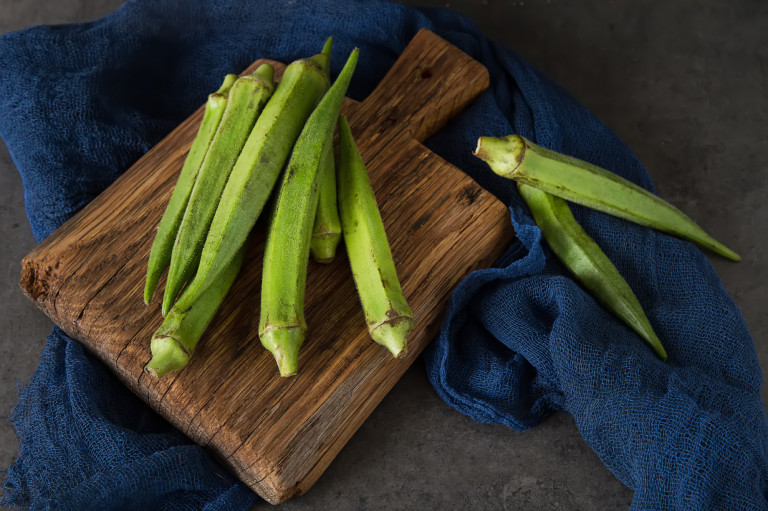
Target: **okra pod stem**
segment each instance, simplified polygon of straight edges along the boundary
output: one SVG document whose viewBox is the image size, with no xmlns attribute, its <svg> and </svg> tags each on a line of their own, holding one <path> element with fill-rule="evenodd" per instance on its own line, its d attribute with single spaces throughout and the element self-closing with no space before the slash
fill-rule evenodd
<svg viewBox="0 0 768 511">
<path fill-rule="evenodd" d="M 273 68 L 266 64 L 259 67 L 253 74 L 238 78 L 232 87 L 224 114 L 199 171 L 174 243 L 162 306 L 163 315 L 167 314 L 187 280 L 195 274 L 206 237 L 227 180 L 259 114 L 274 90 Z M 242 246 L 242 241 L 235 250 Z"/>
<path fill-rule="evenodd" d="M 333 150 L 326 151 L 317 175 L 318 200 L 317 212 L 315 216 L 310 247 L 313 258 L 319 263 L 329 263 L 334 259 L 337 247 L 342 237 L 341 221 L 339 216 L 337 204 L 336 174 Z"/>
<path fill-rule="evenodd" d="M 304 312 L 304 299 L 306 276 L 312 227 L 317 205 L 317 173 L 324 153 L 331 150 L 333 130 L 344 97 L 356 65 L 358 53 L 356 48 L 349 57 L 341 73 L 310 116 L 297 140 L 285 171 L 275 206 L 267 238 L 264 257 L 259 334 L 262 344 L 275 356 L 281 376 L 289 376 L 297 373 L 299 350 L 306 336 L 307 327 Z"/>
<path fill-rule="evenodd" d="M 186 366 L 199 340 L 224 300 L 236 277 L 242 265 L 245 249 L 243 247 L 223 270 L 216 282 L 207 289 L 190 307 L 183 311 L 173 308 L 153 335 L 151 342 L 152 358 L 144 368 L 147 373 L 156 378 L 162 377 L 167 372 L 181 369 Z"/>
<path fill-rule="evenodd" d="M 330 38 L 327 38 L 321 51 L 321 54 L 326 55 L 330 62 L 331 52 L 332 54 L 333 40 L 334 42 L 333 37 L 328 37 Z"/>
<path fill-rule="evenodd" d="M 384 346 L 397 358 L 404 356 L 407 348 L 407 336 L 413 328 L 413 315 L 404 297 L 373 190 L 363 161 L 358 151 L 346 118 L 342 115 L 339 119 L 339 156 L 337 185 L 344 241 L 357 290 L 360 298 L 369 332 L 374 341 Z"/>
<path fill-rule="evenodd" d="M 534 187 L 518 182 L 519 191 L 532 213 L 535 221 L 553 251 L 562 262 L 604 307 L 622 320 L 639 335 L 644 339 L 661 360 L 667 360 L 667 354 L 631 288 L 602 250 L 581 227 L 575 219 L 567 203 L 561 199 Z"/>
<path fill-rule="evenodd" d="M 606 170 L 584 161 L 543 148 L 518 135 L 511 135 L 503 138 L 480 137 L 475 155 L 487 162 L 495 173 L 542 190 L 552 195 L 649 227 L 662 231 L 695 243 L 733 261 L 740 261 L 740 256 L 713 238 L 681 211 L 652 193 Z"/>
<path fill-rule="evenodd" d="M 261 213 L 297 138 L 308 117 L 329 87 L 329 54 L 321 53 L 311 58 L 295 61 L 287 67 L 277 88 L 258 119 L 237 160 L 222 193 L 203 246 L 198 269 L 195 276 L 178 299 L 177 306 L 183 308 L 192 303 L 217 277 L 217 272 L 233 255 L 244 242 Z M 330 38 L 325 48 L 330 52 Z"/>
<path fill-rule="evenodd" d="M 171 259 L 172 248 L 193 187 L 201 165 L 220 122 L 226 106 L 229 91 L 238 76 L 229 73 L 225 78 L 219 90 L 208 96 L 201 125 L 193 142 L 179 176 L 170 200 L 158 227 L 149 258 L 144 294 L 144 303 L 150 303 L 161 274 L 168 266 Z"/>
</svg>

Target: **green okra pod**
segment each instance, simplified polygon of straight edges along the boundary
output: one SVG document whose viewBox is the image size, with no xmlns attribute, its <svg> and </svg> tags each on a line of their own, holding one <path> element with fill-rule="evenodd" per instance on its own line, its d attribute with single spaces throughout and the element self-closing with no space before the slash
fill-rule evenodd
<svg viewBox="0 0 768 511">
<path fill-rule="evenodd" d="M 243 247 L 220 273 L 219 278 L 190 307 L 182 311 L 173 308 L 153 335 L 151 342 L 152 358 L 144 368 L 147 373 L 156 378 L 162 377 L 167 372 L 183 369 L 187 364 L 201 337 L 215 315 L 232 285 L 241 267 L 245 251 Z"/>
<path fill-rule="evenodd" d="M 329 263 L 334 259 L 337 248 L 342 236 L 341 222 L 338 211 L 337 200 L 336 174 L 333 151 L 329 150 L 325 153 L 317 176 L 318 204 L 313 226 L 310 248 L 313 257 L 317 262 Z"/>
<path fill-rule="evenodd" d="M 639 335 L 644 339 L 661 360 L 667 360 L 667 354 L 631 288 L 602 250 L 581 227 L 573 216 L 568 205 L 564 200 L 531 186 L 518 182 L 519 191 L 532 213 L 535 221 L 553 251 L 564 264 L 604 307 L 622 320 Z"/>
<path fill-rule="evenodd" d="M 518 135 L 511 135 L 503 138 L 480 137 L 475 155 L 487 162 L 495 173 L 542 190 L 552 195 L 646 226 L 662 231 L 695 243 L 733 261 L 740 261 L 740 256 L 713 238 L 681 211 L 652 193 L 606 170 L 584 161 L 543 148 Z"/>
<path fill-rule="evenodd" d="M 273 68 L 266 64 L 259 67 L 254 73 L 237 79 L 230 90 L 228 102 L 220 123 L 201 166 L 174 243 L 162 305 L 162 315 L 167 314 L 187 280 L 194 275 L 198 267 L 203 246 L 212 220 L 222 196 L 222 191 L 259 114 L 274 90 Z M 242 246 L 242 241 L 235 250 Z"/>
<path fill-rule="evenodd" d="M 332 150 L 333 129 L 345 94 L 357 63 L 358 52 L 354 49 L 337 79 L 319 103 L 308 119 L 297 140 L 286 168 L 276 201 L 267 237 L 262 278 L 261 307 L 259 334 L 261 342 L 275 357 L 281 376 L 289 376 L 297 373 L 299 350 L 306 336 L 307 328 L 304 313 L 304 301 L 306 276 L 312 227 L 317 205 L 317 173 L 325 152 Z"/>
<path fill-rule="evenodd" d="M 312 237 L 310 245 L 310 252 L 316 261 L 322 263 L 329 263 L 334 259 L 337 247 L 341 239 L 341 224 L 338 212 L 336 197 L 337 197 L 334 155 L 333 150 L 325 152 L 318 172 L 317 181 L 318 205 L 313 226 Z M 331 44 L 327 43 L 322 52 L 330 56 Z"/>
<path fill-rule="evenodd" d="M 384 346 L 397 358 L 404 356 L 407 348 L 407 336 L 413 328 L 413 315 L 403 294 L 374 193 L 363 161 L 358 151 L 346 118 L 342 115 L 339 119 L 339 156 L 337 186 L 344 241 L 357 290 L 360 298 L 369 332 L 374 341 Z"/>
<path fill-rule="evenodd" d="M 172 248 L 193 187 L 201 165 L 220 122 L 226 106 L 229 91 L 237 76 L 229 73 L 225 78 L 219 90 L 208 96 L 201 125 L 193 142 L 181 171 L 167 207 L 161 220 L 151 249 L 144 292 L 144 300 L 146 304 L 150 302 L 162 272 L 168 267 L 171 257 Z"/>
<path fill-rule="evenodd" d="M 195 276 L 178 299 L 177 306 L 182 309 L 192 303 L 216 278 L 219 270 L 241 246 L 258 219 L 267 201 L 292 148 L 308 117 L 329 87 L 329 56 L 331 39 L 328 40 L 323 53 L 291 63 L 285 70 L 277 89 L 268 102 L 245 143 L 225 186 L 206 237 Z"/>
</svg>

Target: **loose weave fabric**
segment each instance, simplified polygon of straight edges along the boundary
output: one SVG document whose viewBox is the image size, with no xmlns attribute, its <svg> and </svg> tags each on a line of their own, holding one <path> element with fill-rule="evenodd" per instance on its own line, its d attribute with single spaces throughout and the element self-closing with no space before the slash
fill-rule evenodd
<svg viewBox="0 0 768 511">
<path fill-rule="evenodd" d="M 486 40 L 472 24 L 453 11 L 417 10 L 381 1 L 323 0 L 174 0 L 132 0 L 111 15 L 91 23 L 37 27 L 0 36 L 0 131 L 22 176 L 29 220 L 36 239 L 42 240 L 101 191 L 204 101 L 226 73 L 237 72 L 261 56 L 286 62 L 317 53 L 328 35 L 335 37 L 332 71 L 336 74 L 354 45 L 362 51 L 349 96 L 360 100 L 373 89 L 420 27 L 428 27 L 487 66 L 492 88 L 427 143 L 430 148 L 462 169 L 508 205 L 518 238 L 495 268 L 472 273 L 453 293 L 441 332 L 424 355 L 430 380 L 445 402 L 478 421 L 505 424 L 517 430 L 530 429 L 556 410 L 572 414 L 583 437 L 617 478 L 635 491 L 632 510 L 768 509 L 768 429 L 760 397 L 761 373 L 753 343 L 740 313 L 702 253 L 690 244 L 585 208 L 573 207 L 576 217 L 628 280 L 670 355 L 669 363 L 661 363 L 636 335 L 594 301 L 552 256 L 511 182 L 499 178 L 470 154 L 479 135 L 521 134 L 548 148 L 582 158 L 653 190 L 649 176 L 626 146 L 585 109 L 513 53 Z M 12 415 L 20 440 L 20 457 L 8 471 L 5 501 L 40 509 L 246 510 L 258 497 L 139 401 L 77 343 L 55 328 L 49 337 L 38 368 Z"/>
</svg>

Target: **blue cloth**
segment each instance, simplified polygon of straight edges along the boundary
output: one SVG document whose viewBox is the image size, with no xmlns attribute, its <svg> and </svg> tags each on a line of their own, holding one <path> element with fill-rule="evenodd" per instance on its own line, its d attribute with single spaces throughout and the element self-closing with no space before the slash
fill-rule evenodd
<svg viewBox="0 0 768 511">
<path fill-rule="evenodd" d="M 361 47 L 361 58 L 349 94 L 358 100 L 372 90 L 419 28 L 428 27 L 485 64 L 491 73 L 491 89 L 427 143 L 431 149 L 461 168 L 509 205 L 518 238 L 495 268 L 473 273 L 454 290 L 440 335 L 425 354 L 429 377 L 442 399 L 477 421 L 503 423 L 519 431 L 532 427 L 556 410 L 572 414 L 582 435 L 611 471 L 635 492 L 632 509 L 768 509 L 768 429 L 760 396 L 761 374 L 754 346 L 740 313 L 703 255 L 692 245 L 599 213 L 574 206 L 576 217 L 629 281 L 671 357 L 662 364 L 636 335 L 598 305 L 553 258 L 511 183 L 495 176 L 470 154 L 478 135 L 522 134 L 542 145 L 601 165 L 651 190 L 649 176 L 629 150 L 591 114 L 511 52 L 489 42 L 465 19 L 450 11 L 416 10 L 383 1 L 297 0 L 286 2 L 223 0 L 132 0 L 113 14 L 92 23 L 33 28 L 0 36 L 0 131 L 23 177 L 27 210 L 34 235 L 40 241 L 96 195 L 205 100 L 225 73 L 238 71 L 260 56 L 286 61 L 316 53 L 327 35 L 336 36 L 332 66 L 335 74 L 353 45 Z M 246 509 L 257 497 L 124 389 L 108 371 L 56 328 L 48 339 L 39 367 L 12 414 L 21 442 L 20 458 L 8 471 L 6 501 L 43 509 Z"/>
</svg>

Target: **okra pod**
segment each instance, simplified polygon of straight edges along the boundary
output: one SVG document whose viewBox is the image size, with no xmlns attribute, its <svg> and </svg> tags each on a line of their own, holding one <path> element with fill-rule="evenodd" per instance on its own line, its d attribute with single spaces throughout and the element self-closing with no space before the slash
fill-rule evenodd
<svg viewBox="0 0 768 511">
<path fill-rule="evenodd" d="M 337 180 L 339 204 L 344 241 L 357 290 L 363 309 L 369 332 L 374 341 L 384 346 L 397 358 L 404 356 L 407 348 L 407 336 L 413 328 L 413 314 L 406 301 L 401 288 L 381 217 L 365 165 L 358 151 L 346 118 L 342 115 L 339 119 L 339 160 L 337 168 L 338 176 Z"/>
<path fill-rule="evenodd" d="M 652 193 L 606 170 L 584 161 L 543 148 L 518 135 L 511 135 L 503 138 L 480 137 L 475 155 L 487 162 L 496 174 L 542 190 L 552 195 L 649 227 L 662 231 L 695 243 L 733 261 L 740 261 L 740 256 L 713 238 L 681 211 Z"/>
<path fill-rule="evenodd" d="M 333 130 L 344 97 L 356 65 L 358 52 L 356 48 L 349 57 L 341 73 L 310 116 L 297 140 L 284 174 L 269 228 L 264 256 L 259 333 L 262 344 L 275 356 L 281 376 L 295 375 L 298 367 L 298 352 L 306 336 L 307 328 L 304 313 L 304 299 L 306 276 L 312 227 L 317 205 L 317 174 L 324 153 L 331 150 Z"/>
<path fill-rule="evenodd" d="M 536 223 L 553 251 L 564 264 L 604 307 L 622 320 L 639 335 L 644 339 L 661 360 L 667 360 L 667 354 L 631 288 L 605 254 L 589 235 L 583 230 L 574 217 L 568 205 L 564 200 L 529 185 L 518 182 L 518 190 L 530 209 Z"/>
<path fill-rule="evenodd" d="M 336 174 L 333 150 L 328 150 L 325 154 L 320 167 L 317 178 L 318 198 L 318 204 L 313 226 L 312 237 L 310 246 L 311 254 L 316 261 L 322 263 L 329 263 L 334 259 L 337 248 L 342 236 L 341 222 L 338 211 L 337 200 Z"/>
<path fill-rule="evenodd" d="M 286 69 L 276 90 L 265 107 L 243 147 L 225 186 L 206 237 L 195 276 L 182 293 L 177 302 L 179 309 L 190 305 L 217 277 L 217 272 L 233 255 L 244 242 L 261 213 L 297 138 L 308 117 L 329 87 L 329 54 L 322 53 L 310 58 L 293 62 Z M 330 51 L 330 38 L 324 50 Z"/>
<path fill-rule="evenodd" d="M 204 242 L 227 180 L 259 114 L 274 90 L 273 68 L 266 64 L 259 67 L 253 74 L 238 78 L 233 85 L 222 119 L 199 171 L 174 243 L 162 306 L 163 315 L 167 314 L 185 283 L 197 270 Z M 235 251 L 243 245 L 241 241 Z"/>
<path fill-rule="evenodd" d="M 310 252 L 316 261 L 322 263 L 329 263 L 334 259 L 337 247 L 341 239 L 341 227 L 336 198 L 337 197 L 334 155 L 333 150 L 325 151 L 317 177 L 317 184 L 318 204 L 313 226 L 312 237 L 310 244 Z M 333 39 L 329 39 L 322 53 L 330 55 Z"/>
<path fill-rule="evenodd" d="M 225 78 L 219 90 L 208 96 L 201 125 L 193 142 L 181 171 L 167 207 L 159 224 L 150 254 L 144 293 L 144 303 L 150 303 L 161 274 L 168 266 L 171 259 L 172 248 L 193 187 L 201 165 L 220 122 L 226 106 L 229 91 L 237 76 L 229 73 Z"/>
<path fill-rule="evenodd" d="M 151 342 L 152 358 L 144 368 L 147 373 L 156 378 L 162 377 L 167 372 L 181 369 L 186 366 L 199 340 L 224 300 L 236 277 L 242 265 L 245 249 L 243 247 L 221 272 L 217 281 L 206 290 L 190 307 L 183 311 L 173 308 L 153 335 Z"/>
</svg>

